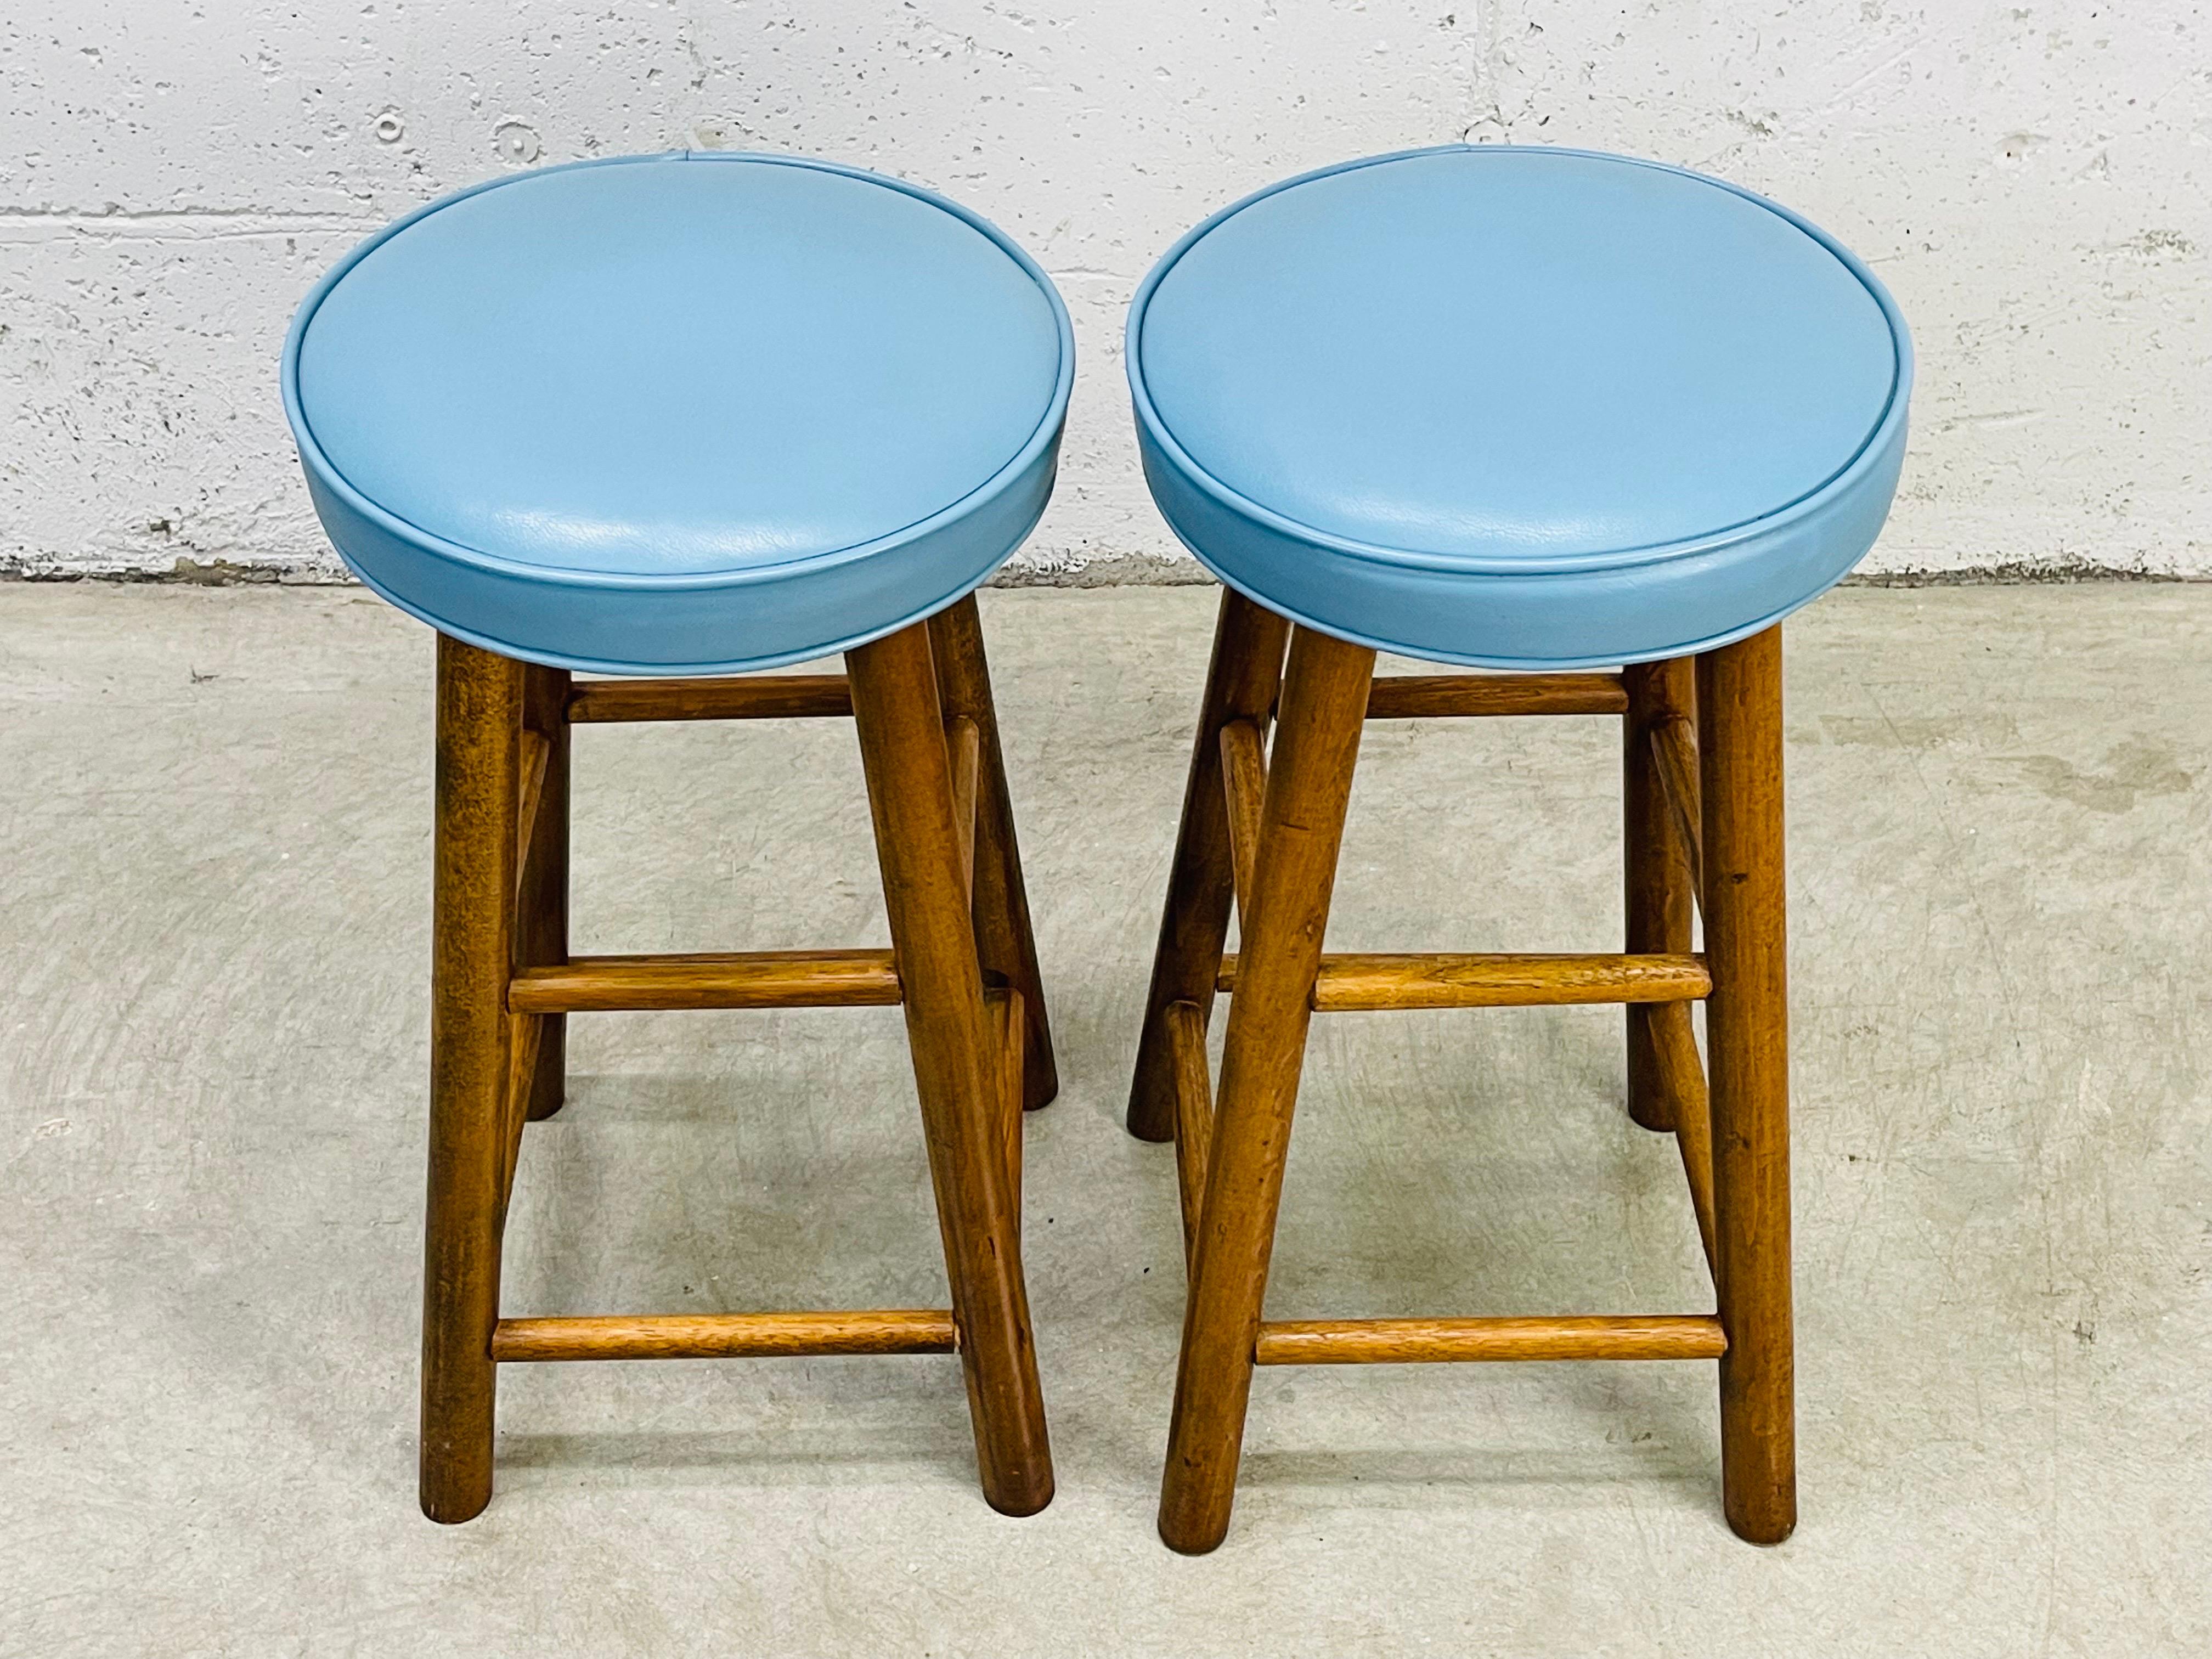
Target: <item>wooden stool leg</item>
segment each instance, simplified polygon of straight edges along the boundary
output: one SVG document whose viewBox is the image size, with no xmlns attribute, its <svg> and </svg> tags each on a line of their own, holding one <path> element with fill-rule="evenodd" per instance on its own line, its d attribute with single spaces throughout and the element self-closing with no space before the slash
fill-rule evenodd
<svg viewBox="0 0 2212 1659">
<path fill-rule="evenodd" d="M 1171 1139 L 1176 1119 L 1174 1066 L 1166 1011 L 1176 1001 L 1189 1002 L 1210 1016 L 1233 896 L 1231 855 L 1222 776 L 1220 728 L 1234 720 L 1254 720 L 1264 731 L 1280 679 L 1289 622 L 1224 588 L 1189 770 L 1126 1121 L 1131 1134 L 1156 1143 Z"/>
<path fill-rule="evenodd" d="M 977 812 L 973 918 L 981 964 L 1020 994 L 1024 1020 L 1024 1105 L 1033 1111 L 1051 1102 L 1059 1086 L 1047 1010 L 1040 974 L 976 599 L 971 594 L 929 619 L 928 627 L 945 717 L 973 719 L 980 731 L 981 765 Z"/>
<path fill-rule="evenodd" d="M 1363 729 L 1375 658 L 1373 651 L 1300 627 L 1291 641 L 1276 740 L 1264 798 L 1259 848 L 1228 1032 L 1182 1345 L 1159 1516 L 1159 1534 L 1170 1547 L 1190 1554 L 1212 1550 L 1225 1534 L 1233 1497 L 1284 1168 L 1348 795 Z"/>
<path fill-rule="evenodd" d="M 546 742 L 546 758 L 530 846 L 525 854 L 519 894 L 516 958 L 518 966 L 559 965 L 568 960 L 570 798 L 570 728 L 566 712 L 571 678 L 568 671 L 527 665 L 524 671 L 524 725 Z M 562 1109 L 565 1090 L 565 1015 L 542 1016 L 527 1115 L 533 1121 L 550 1118 Z"/>
<path fill-rule="evenodd" d="M 1020 1242 L 1000 1120 L 1003 1076 L 989 1029 L 956 829 L 947 750 L 927 624 L 917 624 L 848 653 L 848 674 L 935 1193 L 985 1496 L 994 1508 L 1012 1516 L 1036 1512 L 1050 1500 L 1054 1485 L 1021 1266 Z"/>
<path fill-rule="evenodd" d="M 420 1496 L 424 1514 L 441 1522 L 466 1522 L 484 1509 L 491 1493 L 495 1366 L 489 1352 L 499 1297 L 511 1034 L 504 999 L 513 965 L 522 689 L 521 665 L 442 635 L 439 640 L 432 988 L 432 1073 L 421 1409 Z"/>
<path fill-rule="evenodd" d="M 1628 665 L 1623 677 L 1630 706 L 1623 723 L 1626 949 L 1630 953 L 1686 953 L 1692 949 L 1692 893 L 1689 854 L 1675 822 L 1651 747 L 1651 728 L 1659 720 L 1690 715 L 1693 704 L 1693 661 L 1686 659 Z M 1627 1107 L 1632 1120 L 1650 1130 L 1669 1132 L 1675 1123 L 1675 1106 L 1668 1092 L 1652 1038 L 1653 1006 L 1631 1004 L 1626 1011 Z"/>
<path fill-rule="evenodd" d="M 1719 1364 L 1725 1512 L 1733 1529 L 1750 1542 L 1778 1543 L 1796 1526 L 1781 658 L 1779 626 L 1699 657 L 1695 672 L 1702 773 L 1706 953 L 1713 985 L 1707 1006 L 1719 1310 L 1729 1346 Z"/>
</svg>

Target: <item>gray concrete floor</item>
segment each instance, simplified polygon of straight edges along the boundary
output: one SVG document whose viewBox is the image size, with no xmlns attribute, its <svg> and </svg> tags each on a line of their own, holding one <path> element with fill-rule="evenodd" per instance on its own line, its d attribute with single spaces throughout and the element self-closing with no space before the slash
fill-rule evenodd
<svg viewBox="0 0 2212 1659">
<path fill-rule="evenodd" d="M 955 1362 L 941 1358 L 512 1368 L 502 1379 L 498 1496 L 476 1523 L 440 1529 L 415 1511 L 412 1450 L 426 1036 L 430 636 L 357 592 L 0 586 L 0 1655 L 372 1654 L 2199 1654 L 2212 1650 L 2212 587 L 1839 592 L 1790 626 L 1790 775 L 1803 1525 L 1775 1551 L 1738 1543 L 1719 1517 L 1712 1373 L 1705 1365 L 1333 1368 L 1260 1374 L 1235 1528 L 1212 1558 L 1173 1557 L 1152 1531 L 1182 1293 L 1170 1155 L 1117 1127 L 1213 599 L 1199 589 L 995 592 L 985 598 L 1066 1089 L 1029 1127 L 1028 1259 L 1061 1489 L 1043 1516 L 1007 1522 L 977 1498 Z M 529 1135 L 510 1239 L 509 1313 L 932 1304 L 943 1287 L 896 1012 L 579 1018 L 568 1110 Z M 1672 1148 L 1625 1121 L 1617 1011 L 1557 1010 L 1333 1018 L 1316 1024 L 1270 1307 L 1274 1316 L 1692 1310 L 1710 1304 Z M 848 733 L 801 725 L 580 732 L 578 949 L 763 948 L 884 938 Z M 1593 720 L 1377 726 L 1365 748 L 1332 938 L 1336 948 L 1611 949 L 1617 933 L 1615 728 Z"/>
</svg>

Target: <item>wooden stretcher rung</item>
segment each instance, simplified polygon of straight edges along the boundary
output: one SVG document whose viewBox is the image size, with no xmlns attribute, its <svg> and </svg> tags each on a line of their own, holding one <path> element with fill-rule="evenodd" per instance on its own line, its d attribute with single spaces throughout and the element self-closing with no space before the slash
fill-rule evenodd
<svg viewBox="0 0 2212 1659">
<path fill-rule="evenodd" d="M 1693 722 L 1684 716 L 1675 715 L 1654 722 L 1648 734 L 1655 763 L 1677 833 L 1688 854 L 1692 892 L 1703 913 L 1702 836 L 1698 757 Z"/>
<path fill-rule="evenodd" d="M 513 1012 L 534 1014 L 647 1010 L 715 1010 L 898 1005 L 902 995 L 891 951 L 879 948 L 830 951 L 578 957 L 563 964 L 525 968 L 515 973 L 508 989 L 508 1006 Z"/>
<path fill-rule="evenodd" d="M 1670 1360 L 1719 1358 L 1728 1345 L 1717 1315 L 1576 1316 L 1534 1318 L 1400 1319 L 1262 1322 L 1254 1357 L 1258 1364 L 1291 1364 L 1568 1360 Z"/>
<path fill-rule="evenodd" d="M 1238 921 L 1242 927 L 1253 890 L 1266 778 L 1263 738 L 1258 723 L 1241 719 L 1224 724 L 1220 735 L 1222 773 L 1231 860 L 1231 878 Z"/>
<path fill-rule="evenodd" d="M 1197 1236 L 1211 1152 L 1213 1109 L 1203 1013 L 1194 1004 L 1177 1000 L 1164 1010 L 1171 1073 L 1175 1089 L 1176 1168 L 1187 1270 L 1194 1265 Z"/>
<path fill-rule="evenodd" d="M 576 680 L 571 684 L 567 716 L 572 723 L 590 723 L 791 718 L 847 717 L 852 714 L 851 695 L 846 676 L 769 674 L 746 678 Z"/>
<path fill-rule="evenodd" d="M 1706 997 L 1711 988 L 1703 957 L 1692 954 L 1572 954 L 1339 953 L 1322 956 L 1311 1006 L 1322 1012 L 1685 1001 Z M 1234 953 L 1224 956 L 1216 989 L 1233 994 L 1240 960 Z"/>
<path fill-rule="evenodd" d="M 1620 674 L 1599 672 L 1547 673 L 1381 677 L 1373 680 L 1365 715 L 1368 720 L 1489 716 L 1624 714 L 1629 701 Z"/>
<path fill-rule="evenodd" d="M 870 1355 L 951 1352 L 957 1347 L 954 1322 L 950 1310 L 865 1310 L 861 1311 L 531 1318 L 499 1320 L 492 1336 L 491 1358 L 500 1363 L 596 1360 Z"/>
</svg>

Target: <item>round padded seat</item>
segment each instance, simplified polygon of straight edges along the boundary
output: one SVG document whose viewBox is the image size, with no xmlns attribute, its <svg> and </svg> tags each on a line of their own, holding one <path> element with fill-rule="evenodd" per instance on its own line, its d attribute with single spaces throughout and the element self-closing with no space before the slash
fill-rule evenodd
<svg viewBox="0 0 2212 1659">
<path fill-rule="evenodd" d="M 594 672 L 657 675 L 743 671 L 841 651 L 931 614 L 973 589 L 1021 543 L 1048 499 L 1073 374 L 1073 337 L 1065 307 L 1042 270 L 1000 231 L 951 202 L 888 178 L 798 158 L 708 153 L 615 158 L 506 177 L 435 202 L 372 238 L 333 269 L 301 306 L 284 351 L 283 394 L 317 511 L 341 556 L 378 593 L 446 633 L 513 658 Z"/>
<path fill-rule="evenodd" d="M 1182 541 L 1224 581 L 1265 606 L 1337 636 L 1424 659 L 1507 669 L 1591 666 L 1686 655 L 1759 631 L 1838 581 L 1873 544 L 1893 496 L 1905 442 L 1911 357 L 1904 323 L 1881 283 L 1832 239 L 1791 212 L 1724 182 L 1650 162 L 1565 149 L 1472 145 L 1385 155 L 1298 177 L 1233 204 L 1185 236 L 1146 277 L 1129 317 L 1127 357 L 1144 464 L 1155 499 Z"/>
</svg>

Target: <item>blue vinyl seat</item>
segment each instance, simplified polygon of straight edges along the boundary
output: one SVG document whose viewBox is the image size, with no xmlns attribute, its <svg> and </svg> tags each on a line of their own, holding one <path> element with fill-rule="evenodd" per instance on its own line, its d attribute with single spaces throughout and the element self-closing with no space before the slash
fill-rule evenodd
<svg viewBox="0 0 2212 1659">
<path fill-rule="evenodd" d="M 1832 238 L 1785 209 L 1722 181 L 1653 163 L 1566 149 L 1477 145 L 1384 155 L 1291 179 L 1224 210 L 1182 239 L 1140 287 L 1128 322 L 1127 360 L 1147 480 L 1166 520 L 1193 553 L 1227 584 L 1274 611 L 1357 643 L 1444 662 L 1509 669 L 1590 666 L 1685 656 L 1760 631 L 1838 580 L 1871 547 L 1893 500 L 1903 453 L 1912 361 L 1904 322 L 1879 281 Z"/>
<path fill-rule="evenodd" d="M 647 675 L 745 671 L 837 652 L 936 611 L 975 588 L 1028 534 L 1048 499 L 1073 374 L 1073 337 L 1065 307 L 1041 269 L 997 229 L 953 204 L 895 180 L 825 163 L 763 155 L 681 154 L 588 162 L 503 178 L 435 202 L 374 237 L 336 266 L 301 307 L 283 356 L 283 393 L 318 514 L 348 566 L 384 597 L 448 635 L 502 654 L 559 667 Z"/>
</svg>

